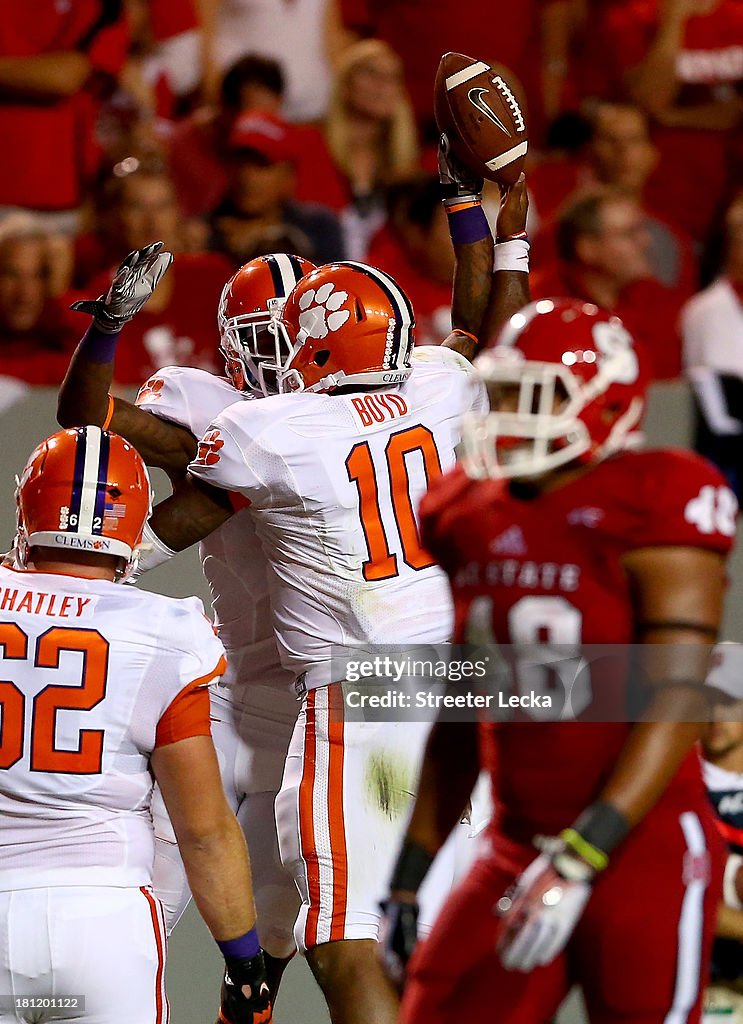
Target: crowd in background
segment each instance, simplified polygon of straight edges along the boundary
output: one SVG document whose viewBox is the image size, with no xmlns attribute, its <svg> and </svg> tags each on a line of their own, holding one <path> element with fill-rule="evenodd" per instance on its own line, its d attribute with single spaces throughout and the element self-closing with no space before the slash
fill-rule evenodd
<svg viewBox="0 0 743 1024">
<path fill-rule="evenodd" d="M 450 49 L 505 66 L 527 96 L 530 137 L 529 173 L 533 295 L 573 294 L 617 312 L 647 351 L 656 381 L 689 374 L 701 408 L 700 446 L 737 475 L 743 436 L 743 0 L 470 0 L 465 19 L 456 0 L 40 0 L 9 5 L 0 24 L 0 371 L 0 403 L 22 383 L 57 385 L 84 324 L 67 308 L 72 299 L 104 292 L 112 270 L 127 252 L 158 238 L 177 253 L 176 263 L 120 347 L 115 373 L 119 385 L 138 384 L 160 365 L 179 363 L 219 370 L 215 310 L 221 287 L 234 268 L 265 252 L 290 250 L 321 264 L 339 258 L 366 259 L 395 276 L 413 300 L 420 344 L 437 343 L 448 331 L 453 254 L 436 186 L 432 87 L 439 56 Z M 497 188 L 488 185 L 485 206 L 497 208 Z"/>
</svg>

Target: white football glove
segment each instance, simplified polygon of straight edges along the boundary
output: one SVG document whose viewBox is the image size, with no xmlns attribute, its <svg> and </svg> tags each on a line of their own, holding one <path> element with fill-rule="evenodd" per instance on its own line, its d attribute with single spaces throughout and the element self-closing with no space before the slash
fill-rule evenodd
<svg viewBox="0 0 743 1024">
<path fill-rule="evenodd" d="M 565 846 L 561 840 L 550 839 L 540 842 L 543 849 L 552 847 L 551 852 L 543 852 L 533 860 L 517 879 L 515 885 L 498 902 L 496 909 L 503 919 L 504 931 L 498 945 L 498 952 L 503 966 L 510 970 L 528 972 L 535 968 L 549 963 L 564 949 L 591 895 L 591 884 L 595 875 L 594 869 L 576 855 L 565 851 Z"/>
<path fill-rule="evenodd" d="M 126 323 L 138 313 L 148 300 L 173 260 L 173 253 L 161 250 L 164 243 L 157 241 L 139 250 L 132 251 L 120 265 L 107 294 L 101 296 L 96 300 L 84 300 L 73 303 L 70 308 L 93 316 L 95 325 L 102 333 L 113 334 L 118 333 Z"/>
<path fill-rule="evenodd" d="M 438 149 L 438 172 L 442 199 L 445 206 L 456 205 L 465 202 L 479 202 L 484 185 L 484 180 L 463 166 L 456 158 L 451 151 L 450 142 L 446 133 L 440 133 Z"/>
</svg>

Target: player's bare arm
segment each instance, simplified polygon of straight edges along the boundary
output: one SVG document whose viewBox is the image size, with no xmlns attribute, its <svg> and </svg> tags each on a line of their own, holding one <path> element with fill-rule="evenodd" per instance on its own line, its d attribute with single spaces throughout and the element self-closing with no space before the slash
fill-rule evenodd
<svg viewBox="0 0 743 1024">
<path fill-rule="evenodd" d="M 149 521 L 150 528 L 163 544 L 173 552 L 182 551 L 201 540 L 227 521 L 235 511 L 227 492 L 206 484 L 187 473 L 186 478 L 170 497 L 156 506 Z"/>
<path fill-rule="evenodd" d="M 624 817 L 630 829 L 646 814 L 663 792 L 691 747 L 699 737 L 700 723 L 707 718 L 708 708 L 702 685 L 707 673 L 712 649 L 722 617 L 725 582 L 724 558 L 717 553 L 683 547 L 637 549 L 625 556 L 624 563 L 634 585 L 640 641 L 653 645 L 643 667 L 658 691 L 648 707 L 647 718 L 654 720 L 636 724 L 602 795 L 602 799 L 612 804 Z"/>
<path fill-rule="evenodd" d="M 733 939 L 739 942 L 743 942 L 743 911 L 734 909 L 721 901 L 717 922 L 717 928 L 716 933 L 718 937 Z"/>
<path fill-rule="evenodd" d="M 496 227 L 496 242 L 494 256 L 494 270 L 488 305 L 483 318 L 480 334 L 482 344 L 487 345 L 510 318 L 531 301 L 529 281 L 529 245 L 526 233 L 528 206 L 528 195 L 525 175 L 521 174 L 520 180 L 503 194 Z"/>
<path fill-rule="evenodd" d="M 487 343 L 507 320 L 530 301 L 527 227 L 528 197 L 525 175 L 515 185 L 503 191 L 496 229 L 497 240 L 494 246 L 489 227 L 482 226 L 486 236 L 467 243 L 455 241 L 459 236 L 452 220 L 458 214 L 471 212 L 466 208 L 449 215 L 456 261 L 452 302 L 452 333 L 443 343 L 472 360 L 483 343 Z M 471 188 L 482 187 L 482 182 L 471 182 Z M 478 198 L 480 193 L 471 193 Z"/>
<path fill-rule="evenodd" d="M 446 53 L 440 61 L 434 89 L 434 110 L 439 133 L 439 179 L 457 261 L 452 306 L 453 332 L 444 344 L 471 359 L 505 322 L 529 301 L 528 274 L 529 244 L 526 229 L 528 202 L 523 166 L 528 144 L 528 129 L 515 82 L 508 83 L 487 64 L 458 53 Z M 483 177 L 497 182 L 503 198 L 497 221 L 494 253 L 491 232 L 482 205 Z M 480 105 L 486 116 L 472 120 L 472 107 Z"/>
<path fill-rule="evenodd" d="M 225 955 L 227 971 L 222 989 L 222 1015 L 228 1013 L 232 1024 L 244 1021 L 270 1021 L 270 998 L 265 978 L 265 967 L 255 934 L 256 917 L 247 847 L 241 829 L 225 798 L 215 749 L 210 736 L 193 736 L 155 749 L 151 758 L 153 771 L 161 790 L 176 836 L 193 897 L 206 924 Z"/>
<path fill-rule="evenodd" d="M 178 425 L 160 420 L 123 399 L 110 397 L 116 347 L 120 332 L 127 322 L 135 316 L 146 302 L 172 261 L 172 254 L 162 251 L 162 242 L 153 244 L 130 254 L 120 265 L 108 293 L 96 300 L 75 303 L 73 308 L 93 316 L 93 321 L 74 353 L 59 392 L 57 414 L 58 422 L 65 427 L 87 424 L 104 425 L 127 439 L 140 451 L 146 463 L 163 469 L 172 477 L 182 476 L 196 451 L 196 439 L 186 430 Z"/>
<path fill-rule="evenodd" d="M 690 547 L 641 548 L 624 555 L 623 564 L 632 581 L 638 639 L 648 646 L 642 670 L 653 688 L 643 720 L 633 727 L 608 780 L 598 798 L 558 839 L 543 841 L 543 852 L 521 875 L 513 892 L 505 894 L 499 905 L 510 921 L 498 946 L 503 964 L 510 969 L 528 971 L 553 959 L 567 941 L 588 900 L 595 877 L 606 867 L 614 850 L 656 804 L 698 738 L 709 708 L 703 687 L 722 614 L 725 581 L 724 558 L 720 554 Z M 541 896 L 561 878 L 565 894 L 556 905 L 545 911 Z M 550 916 L 551 934 L 541 930 Z"/>
<path fill-rule="evenodd" d="M 246 844 L 236 819 L 225 799 L 215 751 L 210 736 L 195 736 L 154 749 L 151 759 L 153 771 L 159 785 L 178 840 L 194 898 L 207 926 L 217 940 L 233 939 L 254 927 L 256 919 Z"/>
<path fill-rule="evenodd" d="M 445 842 L 453 827 L 461 818 L 478 777 L 479 767 L 477 725 L 473 722 L 436 722 L 427 740 L 418 791 L 404 841 L 422 847 L 433 857 Z M 417 885 L 412 889 L 392 888 L 393 897 L 405 893 L 414 897 Z M 455 762 L 458 768 L 454 773 L 450 768 Z M 397 878 L 396 883 L 401 884 L 406 880 Z"/>
<path fill-rule="evenodd" d="M 474 721 L 457 723 L 439 721 L 434 724 L 427 741 L 417 792 L 410 820 L 390 883 L 390 895 L 384 905 L 385 921 L 380 949 L 380 954 L 390 977 L 398 986 L 402 983 L 405 967 L 417 942 L 417 893 L 436 855 L 461 817 L 477 780 L 479 769 L 477 725 Z M 452 771 L 452 764 L 456 764 L 458 770 Z"/>
</svg>

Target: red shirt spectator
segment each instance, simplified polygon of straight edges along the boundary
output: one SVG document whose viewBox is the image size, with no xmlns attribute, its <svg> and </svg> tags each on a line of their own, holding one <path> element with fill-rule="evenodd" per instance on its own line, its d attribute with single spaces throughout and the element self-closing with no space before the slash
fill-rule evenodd
<svg viewBox="0 0 743 1024">
<path fill-rule="evenodd" d="M 79 318 L 67 310 L 66 305 L 50 297 L 48 256 L 44 237 L 36 234 L 4 238 L 0 244 L 0 375 L 15 378 L 31 384 L 55 386 L 61 382 L 80 333 Z"/>
<path fill-rule="evenodd" d="M 419 178 L 401 185 L 392 190 L 390 198 L 390 223 L 372 239 L 367 261 L 392 275 L 411 300 L 416 320 L 416 344 L 421 345 L 439 345 L 451 330 L 451 305 L 454 259 L 446 216 L 439 199 L 437 179 Z"/>
<path fill-rule="evenodd" d="M 681 348 L 678 327 L 681 300 L 677 293 L 651 278 L 647 254 L 650 241 L 641 210 L 635 201 L 617 190 L 605 189 L 587 195 L 577 200 L 561 214 L 557 227 L 557 242 L 559 261 L 532 275 L 531 289 L 535 299 L 565 295 L 580 298 L 616 313 L 649 355 L 653 379 L 678 377 L 681 369 Z"/>
<path fill-rule="evenodd" d="M 4 5 L 0 28 L 0 132 L 3 143 L 3 159 L 0 165 L 0 205 L 18 206 L 47 211 L 62 211 L 76 208 L 82 200 L 82 186 L 95 170 L 97 153 L 91 141 L 96 107 L 92 92 L 83 88 L 95 71 L 115 77 L 126 58 L 127 32 L 123 20 L 107 26 L 101 22 L 104 6 L 99 0 L 83 0 L 62 4 L 47 0 L 32 3 L 12 3 Z"/>
<path fill-rule="evenodd" d="M 196 90 L 201 79 L 201 53 L 202 45 L 200 25 L 192 0 L 179 0 L 178 4 L 167 0 L 128 0 L 127 9 L 131 27 L 132 43 L 131 51 L 122 83 L 124 87 L 147 112 L 168 120 L 174 116 L 177 100 Z"/>
<path fill-rule="evenodd" d="M 698 239 L 704 236 L 729 181 L 735 151 L 740 159 L 740 141 L 735 134 L 743 116 L 743 0 L 707 0 L 698 4 L 698 13 L 691 15 L 692 5 L 686 0 L 668 0 L 662 10 L 656 0 L 634 0 L 606 7 L 604 18 L 604 46 L 600 42 L 594 49 L 602 54 L 602 76 L 605 84 L 613 63 L 614 91 L 619 95 L 631 94 L 657 121 L 656 141 L 660 151 L 660 164 L 649 184 L 648 198 L 654 209 Z"/>
<path fill-rule="evenodd" d="M 180 203 L 187 216 L 201 216 L 210 212 L 218 203 L 227 189 L 229 178 L 226 163 L 228 157 L 222 122 L 211 112 L 202 109 L 176 125 L 169 141 L 169 160 Z M 296 177 L 295 198 L 299 201 L 321 202 L 331 209 L 342 210 L 351 199 L 349 187 L 336 168 L 322 133 L 317 127 L 311 125 L 287 126 L 292 140 L 292 154 Z M 232 122 L 227 125 L 227 137 Z"/>
<path fill-rule="evenodd" d="M 222 288 L 233 272 L 231 265 L 219 254 L 207 253 L 198 255 L 179 255 L 145 307 L 125 328 L 117 352 L 114 374 L 115 381 L 121 385 L 139 385 L 163 365 L 183 365 L 194 366 L 214 372 L 222 372 L 223 361 L 218 352 L 219 340 L 216 315 Z M 88 295 L 103 294 L 110 287 L 111 273 L 92 281 Z"/>
<path fill-rule="evenodd" d="M 400 285 L 412 303 L 416 322 L 416 345 L 438 345 L 451 332 L 451 281 L 444 283 L 435 280 L 425 274 L 420 265 L 411 256 L 388 228 L 383 228 L 371 242 L 368 257 L 368 262 L 389 274 Z"/>
<path fill-rule="evenodd" d="M 673 379 L 681 374 L 681 353 L 679 331 L 680 302 L 671 291 L 652 279 L 646 278 L 631 283 L 623 288 L 612 311 L 621 319 L 636 341 L 640 344 L 650 360 L 651 376 L 654 380 Z M 555 264 L 533 274 L 531 280 L 532 299 L 566 296 L 580 298 L 590 302 L 596 301 L 586 290 L 580 278 L 572 277 L 564 265 Z"/>
<path fill-rule="evenodd" d="M 431 121 L 433 85 L 438 64 L 443 52 L 454 51 L 491 62 L 502 62 L 521 79 L 530 97 L 530 109 L 540 107 L 540 60 L 534 58 L 534 45 L 540 45 L 539 33 L 542 8 L 550 6 L 553 0 L 522 0 L 494 5 L 492 0 L 472 0 L 465 11 L 458 0 L 395 0 L 340 0 L 344 22 L 351 29 L 383 39 L 399 54 L 404 56 L 406 83 L 417 115 L 423 123 Z"/>
<path fill-rule="evenodd" d="M 647 116 L 637 107 L 627 104 L 599 103 L 593 113 L 593 137 L 583 160 L 573 165 L 561 164 L 564 170 L 572 168 L 573 188 L 563 194 L 562 200 L 566 202 L 571 194 L 577 199 L 580 193 L 604 185 L 615 187 L 634 199 L 642 208 L 649 240 L 646 255 L 652 276 L 663 284 L 677 291 L 684 299 L 692 294 L 697 284 L 697 269 L 690 238 L 657 214 L 645 198 L 647 182 L 658 162 L 658 152 L 651 139 Z M 555 223 L 560 212 L 553 206 L 559 197 L 559 184 L 569 186 L 571 174 L 553 175 L 553 164 L 543 164 L 541 173 L 531 175 L 529 184 L 539 219 L 540 229 L 533 239 L 532 254 L 532 268 L 537 269 L 556 259 L 555 238 Z M 553 219 L 544 219 L 544 209 Z"/>
</svg>

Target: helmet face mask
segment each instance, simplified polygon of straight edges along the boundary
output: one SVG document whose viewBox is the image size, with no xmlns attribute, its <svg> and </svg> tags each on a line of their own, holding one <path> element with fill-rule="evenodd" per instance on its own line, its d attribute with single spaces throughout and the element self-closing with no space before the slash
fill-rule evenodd
<svg viewBox="0 0 743 1024">
<path fill-rule="evenodd" d="M 245 314 L 220 322 L 221 338 L 220 351 L 224 358 L 226 373 L 238 391 L 257 391 L 266 396 L 277 393 L 279 389 L 276 377 L 277 369 L 287 358 L 285 335 L 278 328 L 285 299 L 268 299 L 269 309 L 268 313 Z"/>
<path fill-rule="evenodd" d="M 618 319 L 594 306 L 571 300 L 540 300 L 513 317 L 495 344 L 475 361 L 491 396 L 491 413 L 468 415 L 463 423 L 461 460 L 467 474 L 473 478 L 537 478 L 563 466 L 596 462 L 627 446 L 629 434 L 638 426 L 644 407 L 645 380 L 631 337 Z"/>
<path fill-rule="evenodd" d="M 290 347 L 285 335 L 278 328 L 287 296 L 302 277 L 316 268 L 308 261 L 290 254 L 279 253 L 255 259 L 241 267 L 226 284 L 221 295 L 218 310 L 218 323 L 221 342 L 220 351 L 224 357 L 226 374 L 237 391 L 250 391 L 267 396 L 278 392 L 277 371 L 288 359 Z"/>
<path fill-rule="evenodd" d="M 117 581 L 126 580 L 135 572 L 144 528 L 152 506 L 152 492 L 147 470 L 137 451 L 121 437 L 91 426 L 61 431 L 42 442 L 30 456 L 17 482 L 16 497 L 17 509 L 16 560 L 25 569 L 32 547 L 59 549 L 61 561 L 73 561 L 76 553 L 103 554 L 117 559 Z"/>
</svg>

